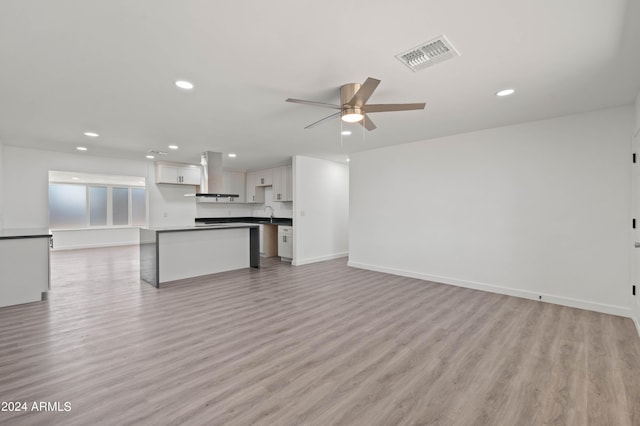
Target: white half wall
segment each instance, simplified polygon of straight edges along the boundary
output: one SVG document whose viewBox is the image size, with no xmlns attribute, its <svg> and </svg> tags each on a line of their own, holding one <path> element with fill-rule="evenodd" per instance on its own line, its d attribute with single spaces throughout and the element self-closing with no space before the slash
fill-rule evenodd
<svg viewBox="0 0 640 426">
<path fill-rule="evenodd" d="M 139 228 L 135 227 L 125 227 L 121 228 L 109 228 L 66 230 L 52 231 L 53 241 L 53 250 L 69 250 L 76 249 L 106 247 L 130 245 L 137 245 L 139 242 Z"/>
<path fill-rule="evenodd" d="M 480 131 L 351 154 L 349 253 L 351 266 L 528 298 L 630 317 L 630 258 L 629 254 L 631 170 L 630 155 L 634 116 L 633 107 L 629 106 Z"/>
<path fill-rule="evenodd" d="M 293 256 L 292 265 L 299 265 L 348 256 L 349 196 L 349 169 L 347 165 L 320 159 L 301 156 L 297 156 L 293 158 L 294 192 L 293 210 L 294 214 L 293 229 L 294 233 Z"/>
</svg>

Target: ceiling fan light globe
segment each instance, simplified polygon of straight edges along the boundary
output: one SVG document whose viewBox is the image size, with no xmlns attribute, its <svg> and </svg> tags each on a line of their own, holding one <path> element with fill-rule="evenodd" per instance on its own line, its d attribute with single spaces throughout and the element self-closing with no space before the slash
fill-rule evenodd
<svg viewBox="0 0 640 426">
<path fill-rule="evenodd" d="M 342 120 L 349 123 L 353 123 L 361 121 L 364 117 L 364 116 L 360 108 L 346 108 L 342 110 L 341 118 Z"/>
<path fill-rule="evenodd" d="M 342 116 L 342 120 L 349 123 L 353 123 L 361 121 L 363 119 L 363 115 L 358 113 L 355 113 L 351 114 L 346 114 Z"/>
</svg>

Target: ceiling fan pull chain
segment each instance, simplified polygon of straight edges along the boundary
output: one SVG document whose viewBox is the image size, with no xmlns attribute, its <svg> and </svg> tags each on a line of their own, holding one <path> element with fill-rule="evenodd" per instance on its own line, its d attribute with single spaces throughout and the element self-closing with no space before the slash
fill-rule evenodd
<svg viewBox="0 0 640 426">
<path fill-rule="evenodd" d="M 366 141 L 366 134 L 365 130 L 366 126 L 365 126 L 367 118 L 367 116 L 365 112 L 363 119 L 363 124 L 361 127 L 362 131 L 362 140 L 364 144 Z"/>
</svg>

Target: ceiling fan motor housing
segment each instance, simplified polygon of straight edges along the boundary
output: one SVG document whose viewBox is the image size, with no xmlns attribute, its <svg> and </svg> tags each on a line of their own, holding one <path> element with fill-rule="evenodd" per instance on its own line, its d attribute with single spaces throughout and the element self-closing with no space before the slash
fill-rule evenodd
<svg viewBox="0 0 640 426">
<path fill-rule="evenodd" d="M 352 105 L 348 105 L 351 100 L 360 88 L 362 84 L 356 83 L 348 83 L 340 87 L 340 102 L 341 106 L 345 107 L 346 105 L 350 106 Z"/>
</svg>

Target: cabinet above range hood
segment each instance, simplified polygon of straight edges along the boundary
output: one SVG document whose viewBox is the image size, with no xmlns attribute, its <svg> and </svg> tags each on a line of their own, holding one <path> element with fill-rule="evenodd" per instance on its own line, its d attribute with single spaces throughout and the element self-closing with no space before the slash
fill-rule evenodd
<svg viewBox="0 0 640 426">
<path fill-rule="evenodd" d="M 234 198 L 239 197 L 239 194 L 232 194 L 224 193 L 223 184 L 222 153 L 218 152 L 206 151 L 201 155 L 201 163 L 203 167 L 200 189 L 201 192 L 195 194 L 196 197 L 227 198 Z"/>
</svg>

